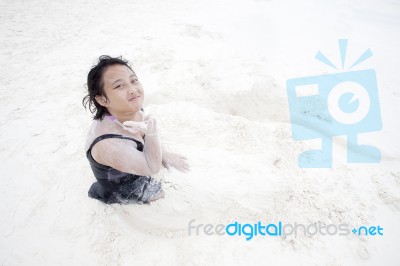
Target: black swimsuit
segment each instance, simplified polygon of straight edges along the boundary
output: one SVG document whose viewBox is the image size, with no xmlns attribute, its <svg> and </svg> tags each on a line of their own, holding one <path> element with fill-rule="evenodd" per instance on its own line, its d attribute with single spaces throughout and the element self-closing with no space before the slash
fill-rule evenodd
<svg viewBox="0 0 400 266">
<path fill-rule="evenodd" d="M 111 138 L 129 139 L 135 141 L 137 145 L 137 149 L 143 153 L 143 144 L 135 139 L 115 134 L 106 134 L 98 137 L 93 141 L 86 153 L 88 159 L 92 170 L 97 180 L 97 181 L 93 183 L 88 192 L 88 196 L 99 200 L 107 204 L 120 203 L 124 204 L 137 203 L 141 204 L 148 203 L 149 199 L 159 192 L 161 189 L 161 183 L 157 181 L 152 177 L 136 175 L 119 171 L 111 167 L 99 163 L 95 161 L 91 154 L 92 147 L 98 142 L 104 139 Z"/>
</svg>

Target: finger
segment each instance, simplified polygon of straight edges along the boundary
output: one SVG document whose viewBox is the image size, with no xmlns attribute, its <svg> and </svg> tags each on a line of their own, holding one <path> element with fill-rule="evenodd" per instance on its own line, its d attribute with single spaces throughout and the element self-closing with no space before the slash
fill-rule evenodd
<svg viewBox="0 0 400 266">
<path fill-rule="evenodd" d="M 181 158 L 186 160 L 187 158 L 184 156 L 177 153 L 171 152 L 169 152 L 170 155 L 177 159 Z"/>
<path fill-rule="evenodd" d="M 182 163 L 182 167 L 189 171 L 190 170 L 190 166 L 186 161 Z"/>
<path fill-rule="evenodd" d="M 177 169 L 182 172 L 188 172 L 189 170 L 188 166 L 186 165 L 177 165 L 176 169 Z"/>
<path fill-rule="evenodd" d="M 178 155 L 181 160 L 185 160 L 186 162 L 187 158 L 187 157 L 180 155 Z"/>
<path fill-rule="evenodd" d="M 140 127 L 144 125 L 143 124 L 142 122 L 132 121 L 125 121 L 123 124 L 123 126 L 127 127 L 131 127 L 137 129 L 142 128 Z"/>
<path fill-rule="evenodd" d="M 176 169 L 181 172 L 185 172 L 185 169 L 182 168 L 178 166 L 175 166 L 175 170 Z"/>
<path fill-rule="evenodd" d="M 149 114 L 144 117 L 144 121 L 147 121 L 153 117 L 151 116 L 153 115 Z"/>
<path fill-rule="evenodd" d="M 137 129 L 133 128 L 125 127 L 124 125 L 123 129 L 128 131 L 134 134 L 135 134 L 139 131 Z"/>
<path fill-rule="evenodd" d="M 132 127 L 136 126 L 136 122 L 134 121 L 126 121 L 122 124 L 127 127 Z"/>
<path fill-rule="evenodd" d="M 183 166 L 186 171 L 190 171 L 190 166 L 189 165 L 185 165 Z"/>
<path fill-rule="evenodd" d="M 155 119 L 150 119 L 148 122 L 147 134 L 156 134 L 157 132 L 157 123 Z"/>
<path fill-rule="evenodd" d="M 181 157 L 177 158 L 175 161 L 174 159 L 175 164 L 183 166 L 188 166 L 187 160 L 188 159 L 184 157 Z"/>
<path fill-rule="evenodd" d="M 152 120 L 148 120 L 147 122 L 146 120 L 147 130 L 150 131 L 151 131 L 152 127 Z"/>
<path fill-rule="evenodd" d="M 162 162 L 162 164 L 163 164 L 165 168 L 170 169 L 170 165 L 166 162 Z"/>
<path fill-rule="evenodd" d="M 180 164 L 180 163 L 185 161 L 186 159 L 186 158 L 178 154 L 174 153 L 169 153 L 170 162 L 171 161 L 175 163 L 173 164 Z"/>
</svg>

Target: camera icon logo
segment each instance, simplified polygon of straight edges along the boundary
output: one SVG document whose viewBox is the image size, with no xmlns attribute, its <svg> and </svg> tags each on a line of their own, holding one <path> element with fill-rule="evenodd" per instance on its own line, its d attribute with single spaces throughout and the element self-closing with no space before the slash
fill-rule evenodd
<svg viewBox="0 0 400 266">
<path fill-rule="evenodd" d="M 332 136 L 347 135 L 347 163 L 379 163 L 381 159 L 380 150 L 373 146 L 365 145 L 358 145 L 357 134 L 382 130 L 382 125 L 376 77 L 375 69 L 366 70 L 353 71 L 291 79 L 286 82 L 291 122 L 292 135 L 295 140 L 304 140 L 321 139 L 321 149 L 306 151 L 299 155 L 299 168 L 332 168 Z M 345 61 L 347 45 L 347 40 L 340 38 L 339 43 L 343 70 Z M 369 48 L 351 65 L 350 69 L 373 55 Z M 326 64 L 337 69 L 322 53 L 318 52 L 315 58 Z"/>
</svg>

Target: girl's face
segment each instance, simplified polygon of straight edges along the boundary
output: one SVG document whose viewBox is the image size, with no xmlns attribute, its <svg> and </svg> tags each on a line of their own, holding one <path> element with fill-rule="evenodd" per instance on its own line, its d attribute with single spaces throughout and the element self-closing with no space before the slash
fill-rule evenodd
<svg viewBox="0 0 400 266">
<path fill-rule="evenodd" d="M 136 75 L 132 70 L 124 65 L 117 64 L 109 66 L 103 74 L 102 80 L 104 93 L 108 96 L 108 101 L 107 102 L 105 96 L 96 96 L 96 100 L 100 105 L 105 106 L 111 115 L 132 115 L 139 111 L 143 107 L 144 93 L 143 88 Z"/>
</svg>

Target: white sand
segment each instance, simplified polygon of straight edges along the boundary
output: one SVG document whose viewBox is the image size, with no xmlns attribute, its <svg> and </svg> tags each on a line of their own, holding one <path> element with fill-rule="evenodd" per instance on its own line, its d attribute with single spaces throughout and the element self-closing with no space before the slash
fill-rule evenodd
<svg viewBox="0 0 400 266">
<path fill-rule="evenodd" d="M 399 92 L 400 2 L 395 0 L 341 1 L 134 1 L 125 0 L 116 4 L 109 1 L 0 1 L 0 112 L 0 150 L 1 180 L 0 265 L 268 265 L 400 265 L 400 256 L 397 245 L 400 234 L 400 187 Z M 83 148 L 91 118 L 81 105 L 87 72 L 100 54 L 121 55 L 132 61 L 146 92 L 146 112 L 154 114 L 160 121 L 163 140 L 174 150 L 188 156 L 192 171 L 186 174 L 164 170 L 155 177 L 162 179 L 166 198 L 148 205 L 108 206 L 87 197 L 87 191 L 94 179 Z M 383 126 L 383 130 L 360 136 L 360 141 L 380 147 L 383 161 L 379 164 L 346 164 L 344 145 L 335 145 L 333 169 L 302 169 L 297 166 L 297 156 L 310 145 L 292 141 L 285 84 L 287 78 L 333 73 L 330 69 L 313 58 L 318 49 L 339 63 L 338 38 L 349 38 L 348 58 L 352 61 L 369 47 L 375 54 L 356 69 L 375 69 L 377 73 Z M 384 229 L 384 236 L 291 236 L 287 238 L 259 237 L 246 241 L 243 237 L 188 235 L 188 222 L 195 218 L 197 223 L 264 222 L 307 223 L 348 223 L 354 225 L 381 225 Z"/>
</svg>

